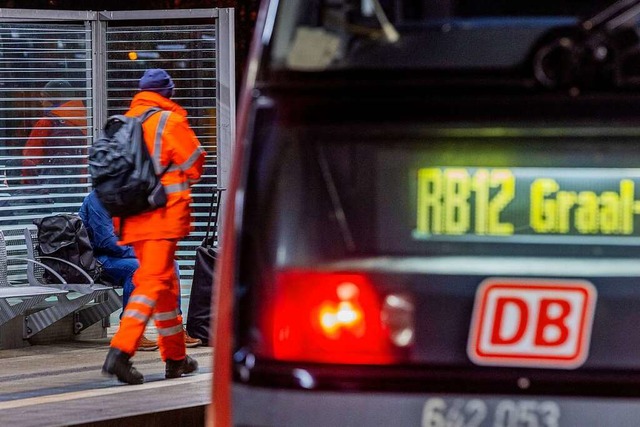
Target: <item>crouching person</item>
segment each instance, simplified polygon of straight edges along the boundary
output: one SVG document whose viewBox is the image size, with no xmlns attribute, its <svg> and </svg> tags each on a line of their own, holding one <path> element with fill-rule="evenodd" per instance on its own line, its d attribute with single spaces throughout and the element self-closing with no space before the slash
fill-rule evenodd
<svg viewBox="0 0 640 427">
<path fill-rule="evenodd" d="M 186 111 L 171 99 L 174 86 L 172 79 L 163 69 L 150 69 L 145 72 L 139 83 L 140 92 L 134 96 L 126 116 L 140 116 L 149 108 L 158 107 L 164 110 L 151 115 L 143 124 L 144 139 L 151 154 L 162 170 L 171 166 L 161 179 L 167 195 L 167 204 L 163 207 L 126 218 L 121 225 L 116 217 L 114 221 L 116 229 L 121 231 L 120 244 L 132 245 L 140 264 L 133 277 L 135 287 L 122 315 L 120 327 L 111 341 L 110 348 L 102 369 L 104 374 L 116 376 L 119 381 L 130 384 L 140 384 L 144 382 L 143 375 L 132 366 L 131 357 L 135 354 L 148 321 L 153 318 L 158 334 L 158 343 L 162 360 L 166 363 L 165 378 L 176 378 L 197 370 L 198 363 L 186 353 L 183 325 L 177 304 L 179 285 L 174 266 L 174 260 L 178 240 L 186 236 L 191 230 L 190 185 L 199 179 L 203 170 L 205 155 L 195 134 L 188 124 Z"/>
</svg>

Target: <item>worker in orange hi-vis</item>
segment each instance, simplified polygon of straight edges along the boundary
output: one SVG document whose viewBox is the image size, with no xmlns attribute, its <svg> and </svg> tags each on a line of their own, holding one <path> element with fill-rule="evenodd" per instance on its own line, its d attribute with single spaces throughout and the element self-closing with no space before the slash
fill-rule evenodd
<svg viewBox="0 0 640 427">
<path fill-rule="evenodd" d="M 110 349 L 102 368 L 103 374 L 114 375 L 123 383 L 140 384 L 144 382 L 143 375 L 132 366 L 130 359 L 135 353 L 148 321 L 153 317 L 158 333 L 158 342 L 162 360 L 166 362 L 165 378 L 174 378 L 196 371 L 198 363 L 186 353 L 182 320 L 177 307 L 178 280 L 175 273 L 174 260 L 178 239 L 185 237 L 191 231 L 190 186 L 200 178 L 205 160 L 205 153 L 193 131 L 188 124 L 186 111 L 171 99 L 175 85 L 167 72 L 161 69 L 148 69 L 139 82 L 140 92 L 134 96 L 126 116 L 139 116 L 153 106 L 164 110 L 151 115 L 143 124 L 144 138 L 150 153 L 162 170 L 168 168 L 161 181 L 167 194 L 167 204 L 163 207 L 126 218 L 121 227 L 116 223 L 116 230 L 121 229 L 120 244 L 132 244 L 140 265 L 133 278 L 135 287 L 122 316 L 120 327 L 111 341 Z"/>
</svg>

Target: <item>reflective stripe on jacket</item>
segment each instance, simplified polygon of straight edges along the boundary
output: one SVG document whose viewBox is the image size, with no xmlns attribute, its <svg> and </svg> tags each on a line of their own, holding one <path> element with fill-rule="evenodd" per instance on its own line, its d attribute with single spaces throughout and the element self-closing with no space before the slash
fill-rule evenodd
<svg viewBox="0 0 640 427">
<path fill-rule="evenodd" d="M 156 172 L 161 172 L 169 165 L 168 169 L 161 179 L 167 193 L 167 206 L 158 209 L 127 218 L 122 229 L 120 244 L 129 244 L 136 241 L 154 239 L 177 239 L 188 235 L 191 229 L 191 213 L 190 204 L 191 200 L 190 185 L 200 179 L 204 166 L 205 154 L 195 134 L 188 124 L 186 111 L 176 103 L 154 92 L 141 91 L 133 99 L 127 116 L 139 116 L 150 107 L 158 107 L 165 111 L 154 114 L 145 121 L 143 125 L 145 142 L 156 164 Z"/>
</svg>

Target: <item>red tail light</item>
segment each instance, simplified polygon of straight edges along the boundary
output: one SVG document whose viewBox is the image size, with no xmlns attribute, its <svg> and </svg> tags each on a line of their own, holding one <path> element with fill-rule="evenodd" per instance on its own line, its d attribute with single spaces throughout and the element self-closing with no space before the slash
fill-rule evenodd
<svg viewBox="0 0 640 427">
<path fill-rule="evenodd" d="M 280 272 L 276 279 L 276 303 L 271 315 L 272 335 L 272 349 L 275 358 L 281 360 L 360 364 L 384 364 L 393 362 L 393 348 L 389 330 L 383 321 L 383 304 L 373 285 L 364 275 L 352 274 L 339 274 L 303 271 Z"/>
</svg>

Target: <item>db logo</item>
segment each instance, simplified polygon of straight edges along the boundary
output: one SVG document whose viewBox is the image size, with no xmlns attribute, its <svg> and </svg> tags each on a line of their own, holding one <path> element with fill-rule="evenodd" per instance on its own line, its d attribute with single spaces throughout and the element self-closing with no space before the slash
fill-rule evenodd
<svg viewBox="0 0 640 427">
<path fill-rule="evenodd" d="M 595 287 L 590 282 L 574 280 L 498 279 L 485 280 L 477 290 L 467 350 L 470 358 L 475 364 L 529 367 L 562 368 L 567 369 L 579 367 L 587 359 L 594 309 L 597 296 Z"/>
</svg>

